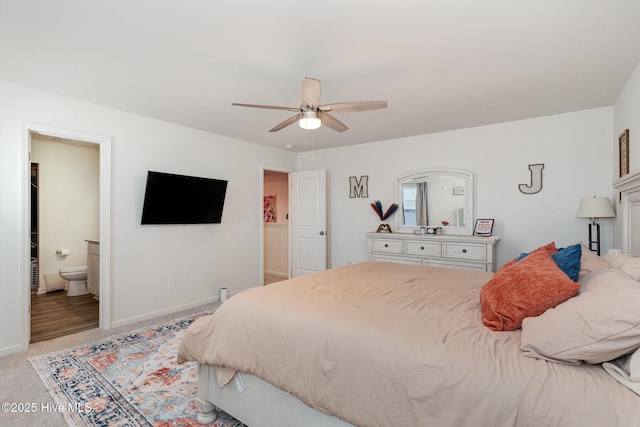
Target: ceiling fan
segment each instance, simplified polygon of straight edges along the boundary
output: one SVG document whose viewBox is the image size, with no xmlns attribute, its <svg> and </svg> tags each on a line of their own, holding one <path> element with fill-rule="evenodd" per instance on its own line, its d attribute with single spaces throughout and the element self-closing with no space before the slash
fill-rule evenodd
<svg viewBox="0 0 640 427">
<path fill-rule="evenodd" d="M 329 112 L 336 113 L 362 111 L 387 108 L 387 101 L 375 101 L 349 102 L 320 105 L 320 80 L 312 78 L 305 77 L 302 83 L 302 101 L 299 108 L 237 103 L 231 104 L 234 106 L 290 111 L 298 113 L 296 115 L 276 125 L 268 132 L 276 132 L 296 122 L 304 129 L 317 129 L 323 124 L 336 131 L 341 132 L 348 130 L 347 126 L 339 120 L 329 114 Z"/>
</svg>

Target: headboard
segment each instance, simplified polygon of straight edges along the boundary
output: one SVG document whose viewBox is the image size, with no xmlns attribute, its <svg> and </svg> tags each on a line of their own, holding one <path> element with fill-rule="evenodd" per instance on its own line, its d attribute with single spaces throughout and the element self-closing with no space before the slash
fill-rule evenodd
<svg viewBox="0 0 640 427">
<path fill-rule="evenodd" d="M 623 253 L 630 253 L 637 256 L 640 255 L 640 170 L 636 170 L 614 181 L 613 186 L 621 195 L 622 204 L 618 210 L 618 214 L 621 218 L 622 230 L 622 249 Z"/>
</svg>

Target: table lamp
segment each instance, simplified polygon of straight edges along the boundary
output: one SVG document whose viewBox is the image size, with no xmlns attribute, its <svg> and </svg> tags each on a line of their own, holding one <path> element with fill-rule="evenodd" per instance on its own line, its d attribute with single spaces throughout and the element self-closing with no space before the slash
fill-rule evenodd
<svg viewBox="0 0 640 427">
<path fill-rule="evenodd" d="M 589 250 L 597 252 L 598 257 L 600 255 L 600 225 L 597 221 L 601 218 L 606 218 L 615 217 L 615 213 L 609 200 L 607 197 L 594 197 L 582 199 L 577 214 L 577 218 L 589 218 L 588 230 L 589 234 Z M 594 240 L 593 236 L 593 231 L 594 227 L 596 236 Z"/>
</svg>

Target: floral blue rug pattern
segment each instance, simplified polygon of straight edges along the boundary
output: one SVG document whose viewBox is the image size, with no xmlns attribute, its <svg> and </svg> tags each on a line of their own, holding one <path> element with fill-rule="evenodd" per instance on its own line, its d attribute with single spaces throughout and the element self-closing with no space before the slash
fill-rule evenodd
<svg viewBox="0 0 640 427">
<path fill-rule="evenodd" d="M 197 385 L 196 363 L 192 362 L 176 365 L 177 348 L 189 325 L 197 318 L 211 313 L 211 311 L 194 314 L 168 322 L 111 337 L 101 341 L 82 345 L 50 354 L 34 357 L 29 360 L 63 413 L 68 424 L 73 427 L 88 425 L 122 427 L 127 426 L 180 427 L 201 426 L 196 419 L 197 412 L 194 401 Z M 226 413 L 219 411 L 219 417 L 210 427 L 243 427 L 244 425 Z"/>
</svg>

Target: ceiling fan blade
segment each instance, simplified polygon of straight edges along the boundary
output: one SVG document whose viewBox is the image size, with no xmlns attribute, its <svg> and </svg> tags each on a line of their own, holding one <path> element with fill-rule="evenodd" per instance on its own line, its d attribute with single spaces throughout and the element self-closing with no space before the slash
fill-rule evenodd
<svg viewBox="0 0 640 427">
<path fill-rule="evenodd" d="M 280 123 L 268 131 L 271 132 L 276 132 L 300 120 L 300 115 L 298 114 Z"/>
<path fill-rule="evenodd" d="M 349 102 L 329 104 L 319 106 L 320 111 L 330 111 L 334 113 L 343 112 L 354 112 L 371 110 L 378 109 L 382 109 L 387 108 L 387 101 L 365 101 L 361 102 Z"/>
<path fill-rule="evenodd" d="M 305 77 L 303 81 L 301 107 L 303 108 L 309 106 L 313 107 L 315 109 L 319 106 L 320 100 L 320 95 L 321 89 L 319 80 L 312 78 Z"/>
<path fill-rule="evenodd" d="M 343 123 L 334 117 L 330 115 L 325 113 L 320 116 L 322 124 L 336 131 L 341 132 L 348 130 L 348 127 Z"/>
<path fill-rule="evenodd" d="M 277 110 L 281 110 L 297 112 L 301 110 L 299 108 L 287 107 L 274 106 L 264 105 L 249 104 L 237 103 L 232 103 L 232 106 L 236 106 L 254 108 L 268 109 Z"/>
</svg>

